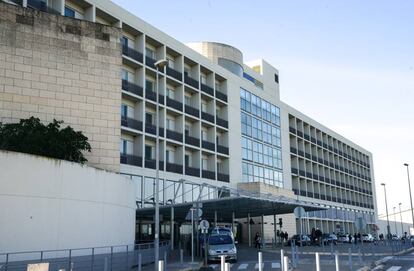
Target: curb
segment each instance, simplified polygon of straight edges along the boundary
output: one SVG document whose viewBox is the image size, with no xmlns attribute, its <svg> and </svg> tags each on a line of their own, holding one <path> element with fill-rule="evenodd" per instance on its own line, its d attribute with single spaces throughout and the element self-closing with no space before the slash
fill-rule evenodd
<svg viewBox="0 0 414 271">
<path fill-rule="evenodd" d="M 384 264 L 390 260 L 394 258 L 394 256 L 398 256 L 409 252 L 414 251 L 414 247 L 412 247 L 410 248 L 399 252 L 394 255 L 390 256 L 387 256 L 381 259 L 374 262 L 369 266 L 365 266 L 357 270 L 358 271 L 376 270 L 377 270 L 377 267 Z"/>
</svg>

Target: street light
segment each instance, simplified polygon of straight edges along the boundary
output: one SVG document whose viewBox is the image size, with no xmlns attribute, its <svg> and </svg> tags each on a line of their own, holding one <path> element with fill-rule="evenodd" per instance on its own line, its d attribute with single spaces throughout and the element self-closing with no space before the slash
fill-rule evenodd
<svg viewBox="0 0 414 271">
<path fill-rule="evenodd" d="M 405 234 L 404 233 L 403 227 L 402 216 L 401 207 L 402 203 L 399 203 L 399 208 L 400 216 L 401 230 L 401 235 Z"/>
<path fill-rule="evenodd" d="M 398 235 L 397 225 L 396 216 L 396 207 L 393 207 L 394 214 L 394 218 L 395 230 L 397 237 Z"/>
<path fill-rule="evenodd" d="M 411 208 L 412 217 L 413 225 L 413 229 L 414 227 L 414 215 L 413 204 L 411 190 L 410 180 L 409 169 L 409 165 L 408 163 L 404 163 L 404 166 L 406 166 L 407 170 L 408 183 L 409 189 L 410 200 Z"/>
<path fill-rule="evenodd" d="M 386 188 L 385 189 L 386 184 L 385 183 L 381 183 L 381 184 L 384 188 L 385 200 L 386 209 L 387 223 L 387 239 L 389 239 L 391 235 L 390 232 L 389 216 L 388 215 L 388 207 L 387 203 Z"/>
<path fill-rule="evenodd" d="M 159 85 L 158 87 L 159 70 L 163 70 L 167 63 L 167 60 L 163 59 L 156 62 L 155 61 L 156 73 L 155 91 L 156 97 L 156 137 L 156 144 L 155 148 L 156 156 L 156 174 L 155 197 L 155 217 L 154 246 L 155 254 L 154 252 L 155 260 L 154 264 L 155 268 L 155 271 L 158 271 L 159 255 L 159 230 L 160 226 L 159 215 Z"/>
</svg>

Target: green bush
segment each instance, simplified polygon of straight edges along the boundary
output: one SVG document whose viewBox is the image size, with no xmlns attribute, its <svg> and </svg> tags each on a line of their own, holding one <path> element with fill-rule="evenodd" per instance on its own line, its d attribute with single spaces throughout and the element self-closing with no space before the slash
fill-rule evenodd
<svg viewBox="0 0 414 271">
<path fill-rule="evenodd" d="M 45 125 L 37 118 L 32 117 L 28 119 L 21 119 L 19 123 L 12 123 L 4 124 L 0 122 L 0 149 L 38 155 L 75 162 L 82 163 L 88 162 L 81 151 L 91 151 L 91 147 L 88 142 L 88 138 L 79 131 L 75 131 L 69 126 L 61 129 L 61 124 L 64 122 L 55 120 L 47 125 Z"/>
</svg>

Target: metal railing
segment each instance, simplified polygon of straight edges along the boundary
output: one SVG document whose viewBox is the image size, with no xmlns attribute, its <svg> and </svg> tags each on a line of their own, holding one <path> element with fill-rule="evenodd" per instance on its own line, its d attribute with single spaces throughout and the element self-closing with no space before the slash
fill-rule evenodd
<svg viewBox="0 0 414 271">
<path fill-rule="evenodd" d="M 45 263 L 49 263 L 49 270 L 69 270 L 73 271 L 82 270 L 114 270 L 129 270 L 133 268 L 154 262 L 154 242 L 147 243 L 126 245 L 96 247 L 54 250 L 28 251 L 22 252 L 4 253 L 0 254 L 0 271 L 20 271 L 27 270 L 28 264 Z M 170 245 L 169 241 L 160 241 L 160 255 L 168 254 L 170 250 Z"/>
</svg>

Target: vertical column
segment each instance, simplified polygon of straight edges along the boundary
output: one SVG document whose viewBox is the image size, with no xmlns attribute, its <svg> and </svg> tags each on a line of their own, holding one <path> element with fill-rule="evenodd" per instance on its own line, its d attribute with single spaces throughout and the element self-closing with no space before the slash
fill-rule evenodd
<svg viewBox="0 0 414 271">
<path fill-rule="evenodd" d="M 262 214 L 261 219 L 261 230 L 262 244 L 264 244 L 264 239 L 265 241 L 264 236 L 264 217 Z"/>
<path fill-rule="evenodd" d="M 175 250 L 174 249 L 174 208 L 172 205 L 171 209 L 171 213 L 170 230 L 170 243 L 171 251 Z"/>
<path fill-rule="evenodd" d="M 217 211 L 214 211 L 214 226 L 217 227 Z"/>
<path fill-rule="evenodd" d="M 250 218 L 251 220 L 250 215 L 250 213 L 248 213 L 247 221 L 248 231 L 248 242 L 250 248 L 251 246 L 251 231 Z"/>
<path fill-rule="evenodd" d="M 273 221 L 274 220 L 273 224 L 274 226 L 274 243 L 276 246 L 277 242 L 277 229 L 276 218 L 276 214 L 274 214 L 273 219 L 274 217 Z"/>
<path fill-rule="evenodd" d="M 231 226 L 233 235 L 235 235 L 234 223 L 235 219 L 235 214 L 233 210 L 232 215 L 232 225 Z"/>
</svg>

